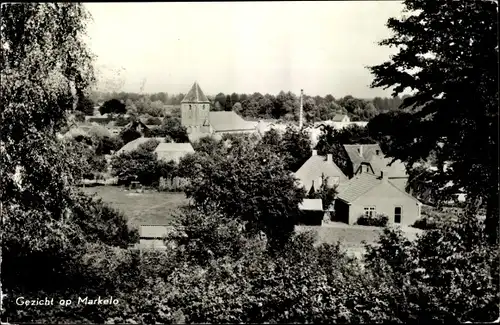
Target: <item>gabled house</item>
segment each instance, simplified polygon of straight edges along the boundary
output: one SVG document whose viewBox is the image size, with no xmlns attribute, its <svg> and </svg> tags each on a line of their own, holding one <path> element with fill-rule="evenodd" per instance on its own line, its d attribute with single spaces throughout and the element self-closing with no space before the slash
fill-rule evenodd
<svg viewBox="0 0 500 325">
<path fill-rule="evenodd" d="M 332 155 L 323 156 L 317 155 L 317 151 L 313 149 L 312 155 L 299 169 L 295 174 L 299 181 L 300 185 L 304 186 L 307 192 L 309 192 L 313 186 L 315 190 L 318 190 L 322 183 L 322 176 L 326 177 L 327 182 L 330 186 L 337 185 L 347 181 L 348 179 L 338 166 L 333 162 Z"/>
<path fill-rule="evenodd" d="M 364 173 L 357 175 L 346 183 L 340 186 L 338 190 L 339 192 L 334 204 L 335 212 L 335 220 L 349 224 L 355 224 L 361 215 L 365 215 L 374 216 L 378 214 L 383 214 L 387 216 L 390 224 L 398 224 L 406 226 L 412 225 L 421 215 L 421 204 L 418 200 L 396 186 L 388 177 L 387 173 L 381 172 L 380 176 L 368 173 Z"/>
<path fill-rule="evenodd" d="M 344 145 L 344 148 L 350 160 L 350 170 L 352 170 L 352 175 L 348 175 L 352 177 L 363 173 L 367 173 L 375 175 L 380 175 L 381 171 L 385 172 L 392 183 L 396 185 L 404 191 L 408 180 L 408 176 L 405 165 L 399 160 L 392 162 L 392 158 L 387 158 L 382 152 L 380 146 L 377 144 L 355 144 L 351 145 Z"/>
<path fill-rule="evenodd" d="M 344 148 L 349 158 L 351 169 L 353 173 L 350 177 L 364 172 L 375 173 L 370 163 L 374 156 L 381 156 L 383 155 L 379 145 L 377 144 L 354 144 L 350 145 L 344 145 Z"/>
<path fill-rule="evenodd" d="M 350 122 L 350 118 L 346 115 L 342 114 L 337 114 L 333 117 L 332 121 L 335 122 L 339 122 L 348 123 Z"/>
</svg>

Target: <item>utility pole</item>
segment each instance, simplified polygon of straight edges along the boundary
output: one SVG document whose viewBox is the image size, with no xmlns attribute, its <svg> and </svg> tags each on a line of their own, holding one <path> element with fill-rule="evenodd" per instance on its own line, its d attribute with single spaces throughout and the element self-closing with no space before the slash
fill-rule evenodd
<svg viewBox="0 0 500 325">
<path fill-rule="evenodd" d="M 300 102 L 299 119 L 299 129 L 301 130 L 303 127 L 303 89 L 301 89 L 300 98 Z"/>
</svg>

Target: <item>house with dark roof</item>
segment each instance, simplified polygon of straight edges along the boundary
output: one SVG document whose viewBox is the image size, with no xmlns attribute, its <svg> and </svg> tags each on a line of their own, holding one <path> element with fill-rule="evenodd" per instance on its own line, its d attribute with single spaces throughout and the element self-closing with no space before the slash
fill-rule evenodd
<svg viewBox="0 0 500 325">
<path fill-rule="evenodd" d="M 190 90 L 181 102 L 181 124 L 186 127 L 190 140 L 194 141 L 202 137 L 209 135 L 216 135 L 221 136 L 230 133 L 253 133 L 257 132 L 256 126 L 256 122 L 246 121 L 233 111 L 210 111 L 210 102 L 201 89 L 196 81 Z"/>
<path fill-rule="evenodd" d="M 351 177 L 363 173 L 367 173 L 379 176 L 382 170 L 386 173 L 389 179 L 402 190 L 404 191 L 408 180 L 408 176 L 405 165 L 399 160 L 392 162 L 392 158 L 386 158 L 378 144 L 353 144 L 351 145 L 344 145 L 344 148 L 349 158 L 350 164 L 350 169 L 352 173 Z"/>
<path fill-rule="evenodd" d="M 295 174 L 298 179 L 301 186 L 304 186 L 307 192 L 309 192 L 313 186 L 317 191 L 322 183 L 322 176 L 326 177 L 328 184 L 332 186 L 334 185 L 338 185 L 349 180 L 346 176 L 333 161 L 331 153 L 326 156 L 317 155 L 317 151 L 313 149 L 312 155 L 299 169 Z"/>
<path fill-rule="evenodd" d="M 389 224 L 397 224 L 405 226 L 412 225 L 421 215 L 421 204 L 418 200 L 399 188 L 391 181 L 386 173 L 383 170 L 378 176 L 370 173 L 363 173 L 357 175 L 346 183 L 339 186 L 338 193 L 334 203 L 335 215 L 334 221 L 343 222 L 349 224 L 355 224 L 360 216 L 364 215 L 369 216 L 374 216 L 380 214 L 386 215 L 389 219 Z"/>
</svg>

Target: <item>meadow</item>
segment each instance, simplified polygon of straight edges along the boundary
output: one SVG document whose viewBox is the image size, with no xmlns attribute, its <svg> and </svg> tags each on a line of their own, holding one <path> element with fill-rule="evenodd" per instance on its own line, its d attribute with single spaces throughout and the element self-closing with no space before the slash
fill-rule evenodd
<svg viewBox="0 0 500 325">
<path fill-rule="evenodd" d="M 171 224 L 175 217 L 180 211 L 182 207 L 188 205 L 189 202 L 184 193 L 180 193 L 149 191 L 142 193 L 137 193 L 118 186 L 97 186 L 82 188 L 85 193 L 89 194 L 93 194 L 123 213 L 127 218 L 131 226 L 137 227 L 141 225 L 166 225 Z"/>
<path fill-rule="evenodd" d="M 175 217 L 181 210 L 182 207 L 188 205 L 189 202 L 183 193 L 162 192 L 150 191 L 143 193 L 137 193 L 134 191 L 129 191 L 121 187 L 111 186 L 83 187 L 84 193 L 93 194 L 100 198 L 122 212 L 128 219 L 131 226 L 137 227 L 141 225 L 167 225 L 171 224 Z M 363 246 L 363 242 L 372 244 L 376 242 L 382 228 L 375 227 L 348 225 L 337 223 L 333 223 L 320 226 L 296 226 L 297 232 L 306 231 L 311 231 L 316 232 L 318 243 L 333 243 L 340 241 L 345 248 L 357 255 L 364 251 Z M 414 239 L 420 230 L 407 227 L 403 228 L 404 232 L 409 239 Z"/>
</svg>

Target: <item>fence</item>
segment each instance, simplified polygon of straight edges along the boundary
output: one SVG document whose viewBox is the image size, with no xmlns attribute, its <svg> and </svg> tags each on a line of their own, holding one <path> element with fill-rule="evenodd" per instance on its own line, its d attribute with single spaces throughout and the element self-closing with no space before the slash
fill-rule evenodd
<svg viewBox="0 0 500 325">
<path fill-rule="evenodd" d="M 159 190 L 162 191 L 173 191 L 178 192 L 183 191 L 185 187 L 187 184 L 187 180 L 183 178 L 177 177 L 169 178 L 165 178 L 161 177 L 159 181 Z"/>
</svg>

